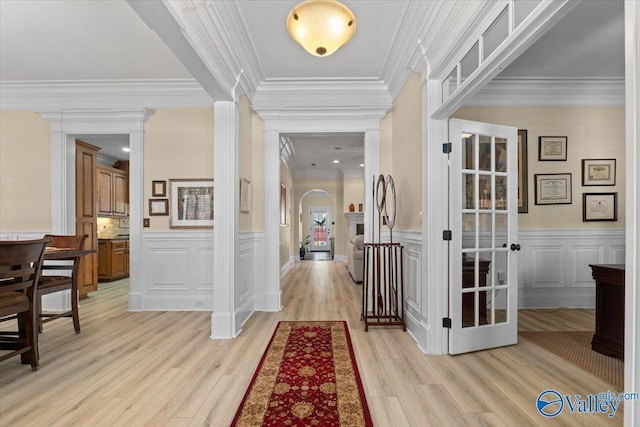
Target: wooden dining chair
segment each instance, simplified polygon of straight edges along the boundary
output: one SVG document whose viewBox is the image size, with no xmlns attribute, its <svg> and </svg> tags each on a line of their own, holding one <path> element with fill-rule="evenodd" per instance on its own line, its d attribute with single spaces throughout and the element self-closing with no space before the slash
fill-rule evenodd
<svg viewBox="0 0 640 427">
<path fill-rule="evenodd" d="M 36 240 L 10 241 L 0 241 L 0 321 L 17 319 L 17 330 L 5 331 L 0 332 L 0 350 L 4 351 L 0 356 L 1 361 L 20 354 L 22 364 L 31 364 L 32 370 L 37 370 L 39 365 L 37 322 L 37 301 L 35 297 L 35 292 L 40 275 L 45 247 L 50 239 L 45 238 Z"/>
<path fill-rule="evenodd" d="M 63 317 L 72 317 L 74 328 L 76 333 L 80 333 L 80 326 L 78 308 L 78 274 L 81 255 L 75 255 L 61 259 L 49 260 L 45 259 L 41 270 L 46 271 L 56 270 L 56 275 L 41 275 L 37 288 L 38 314 L 38 329 L 42 333 L 44 323 Z M 70 290 L 70 310 L 53 313 L 43 313 L 42 308 L 42 296 L 49 294 L 60 292 L 66 290 Z M 51 240 L 48 247 L 60 249 L 71 249 L 78 250 L 83 249 L 84 242 L 88 235 L 44 235 Z M 68 272 L 68 274 L 59 274 L 64 272 Z"/>
</svg>

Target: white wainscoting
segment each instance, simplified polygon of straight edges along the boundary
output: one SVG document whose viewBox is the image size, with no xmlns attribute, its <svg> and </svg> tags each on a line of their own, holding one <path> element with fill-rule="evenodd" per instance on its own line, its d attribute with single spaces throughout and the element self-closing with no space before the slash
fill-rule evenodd
<svg viewBox="0 0 640 427">
<path fill-rule="evenodd" d="M 142 276 L 143 282 L 140 288 L 142 293 L 142 310 L 159 310 L 212 311 L 213 304 L 213 231 L 163 232 L 142 232 Z"/>
<path fill-rule="evenodd" d="M 393 231 L 393 242 L 400 243 L 403 247 L 404 292 L 405 319 L 407 330 L 417 343 L 421 349 L 427 348 L 424 339 L 426 336 L 427 320 L 426 315 L 426 307 L 423 303 L 424 291 L 422 284 L 421 270 L 422 256 L 422 236 L 420 231 Z M 382 241 L 389 242 L 389 232 L 382 232 Z"/>
<path fill-rule="evenodd" d="M 142 310 L 159 310 L 212 311 L 214 294 L 213 277 L 213 231 L 186 231 L 184 232 L 143 232 L 143 258 Z M 236 325 L 243 325 L 255 309 L 256 288 L 257 278 L 261 277 L 263 233 L 243 232 L 238 234 L 238 246 L 239 264 L 236 286 L 234 290 L 234 312 Z"/>
<path fill-rule="evenodd" d="M 625 264 L 625 230 L 602 230 L 519 230 L 519 242 L 522 248 L 518 258 L 519 308 L 593 308 L 595 304 L 595 283 L 591 276 L 590 264 Z"/>
<path fill-rule="evenodd" d="M 255 297 L 257 284 L 263 273 L 260 273 L 263 263 L 262 259 L 263 233 L 249 232 L 242 232 L 238 234 L 239 258 L 239 270 L 236 275 L 238 285 L 234 292 L 235 304 L 235 324 L 241 327 L 249 318 L 256 309 Z"/>
</svg>

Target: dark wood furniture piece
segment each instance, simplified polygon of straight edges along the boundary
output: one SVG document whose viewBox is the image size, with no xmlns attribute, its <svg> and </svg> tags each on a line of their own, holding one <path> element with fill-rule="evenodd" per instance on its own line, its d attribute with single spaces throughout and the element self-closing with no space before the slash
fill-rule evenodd
<svg viewBox="0 0 640 427">
<path fill-rule="evenodd" d="M 596 283 L 596 318 L 595 333 L 592 340 L 592 350 L 607 355 L 623 358 L 624 354 L 624 332 L 625 310 L 625 264 L 591 264 L 592 275 Z"/>
<path fill-rule="evenodd" d="M 72 317 L 75 332 L 80 334 L 80 327 L 78 307 L 78 275 L 84 244 L 88 235 L 44 235 L 51 240 L 45 254 L 45 260 L 42 267 L 43 271 L 48 270 L 53 270 L 57 272 L 68 271 L 69 274 L 41 275 L 37 288 L 38 318 L 38 327 L 41 332 L 43 323 L 63 317 Z M 70 310 L 53 313 L 42 313 L 42 296 L 66 290 L 70 290 Z"/>
<path fill-rule="evenodd" d="M 14 241 L 0 241 L 0 320 L 17 320 L 18 324 L 17 331 L 0 332 L 0 350 L 9 352 L 0 356 L 1 361 L 20 354 L 22 364 L 30 364 L 33 371 L 39 368 L 38 337 L 36 327 L 36 305 L 35 290 L 40 274 L 46 244 L 51 240 L 44 238 L 36 240 Z"/>
<path fill-rule="evenodd" d="M 98 281 L 112 281 L 124 278 L 129 277 L 129 239 L 100 239 L 98 245 Z"/>
<path fill-rule="evenodd" d="M 96 159 L 99 148 L 76 139 L 76 226 L 75 235 L 87 234 L 89 236 L 85 242 L 85 249 L 95 251 L 82 258 L 80 265 L 78 288 L 80 298 L 86 297 L 89 292 L 97 291 L 98 281 L 97 237 L 97 217 L 96 206 L 97 200 Z"/>
<path fill-rule="evenodd" d="M 470 327 L 475 326 L 475 314 L 474 293 L 470 292 L 462 294 L 462 323 L 463 327 Z M 462 288 L 471 288 L 475 287 L 474 275 L 475 267 L 475 259 L 467 256 L 463 256 L 462 265 Z M 478 296 L 479 300 L 478 304 L 479 312 L 479 325 L 487 324 L 487 311 L 486 302 L 487 298 L 486 291 L 480 291 Z M 490 261 L 481 259 L 479 261 L 479 287 L 486 287 L 486 280 L 489 269 Z"/>
</svg>

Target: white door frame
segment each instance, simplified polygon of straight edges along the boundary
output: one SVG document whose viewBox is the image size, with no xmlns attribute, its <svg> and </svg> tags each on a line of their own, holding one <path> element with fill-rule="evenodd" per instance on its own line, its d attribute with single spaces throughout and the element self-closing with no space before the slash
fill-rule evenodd
<svg viewBox="0 0 640 427">
<path fill-rule="evenodd" d="M 130 158 L 129 183 L 130 198 L 129 205 L 131 218 L 143 219 L 143 170 L 144 124 L 152 116 L 152 111 L 147 109 L 111 109 L 107 110 L 85 109 L 76 110 L 54 110 L 36 111 L 50 124 L 51 158 L 51 232 L 55 234 L 64 234 L 75 233 L 75 134 L 129 134 Z M 142 309 L 142 221 L 130 221 L 130 285 L 128 311 L 138 311 Z"/>
</svg>

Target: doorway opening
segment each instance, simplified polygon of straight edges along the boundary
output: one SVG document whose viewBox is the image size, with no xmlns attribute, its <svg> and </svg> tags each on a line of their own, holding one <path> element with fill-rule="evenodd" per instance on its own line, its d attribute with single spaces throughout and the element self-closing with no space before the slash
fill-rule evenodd
<svg viewBox="0 0 640 427">
<path fill-rule="evenodd" d="M 91 200 L 91 205 L 95 207 L 91 212 L 91 222 L 86 221 L 86 215 L 76 217 L 76 229 L 79 229 L 79 222 L 83 222 L 83 232 L 92 235 L 91 248 L 98 251 L 92 266 L 88 266 L 93 272 L 84 276 L 89 283 L 83 296 L 105 287 L 128 286 L 130 258 L 129 232 L 130 228 L 129 205 L 130 190 L 129 185 L 129 134 L 76 134 L 68 136 L 76 141 L 76 153 L 80 141 L 87 147 L 91 148 L 95 160 L 92 168 L 79 171 L 76 163 L 76 195 L 81 197 L 85 202 Z M 85 182 L 90 174 L 95 182 L 89 185 Z"/>
<path fill-rule="evenodd" d="M 333 259 L 335 250 L 334 237 L 333 235 L 335 222 L 333 218 L 333 213 L 335 210 L 335 203 L 332 197 L 327 191 L 320 189 L 313 189 L 304 194 L 300 200 L 298 210 L 300 212 L 298 225 L 299 235 L 298 237 L 301 242 L 309 242 L 307 249 L 311 258 L 319 257 L 323 256 L 327 259 Z"/>
</svg>

